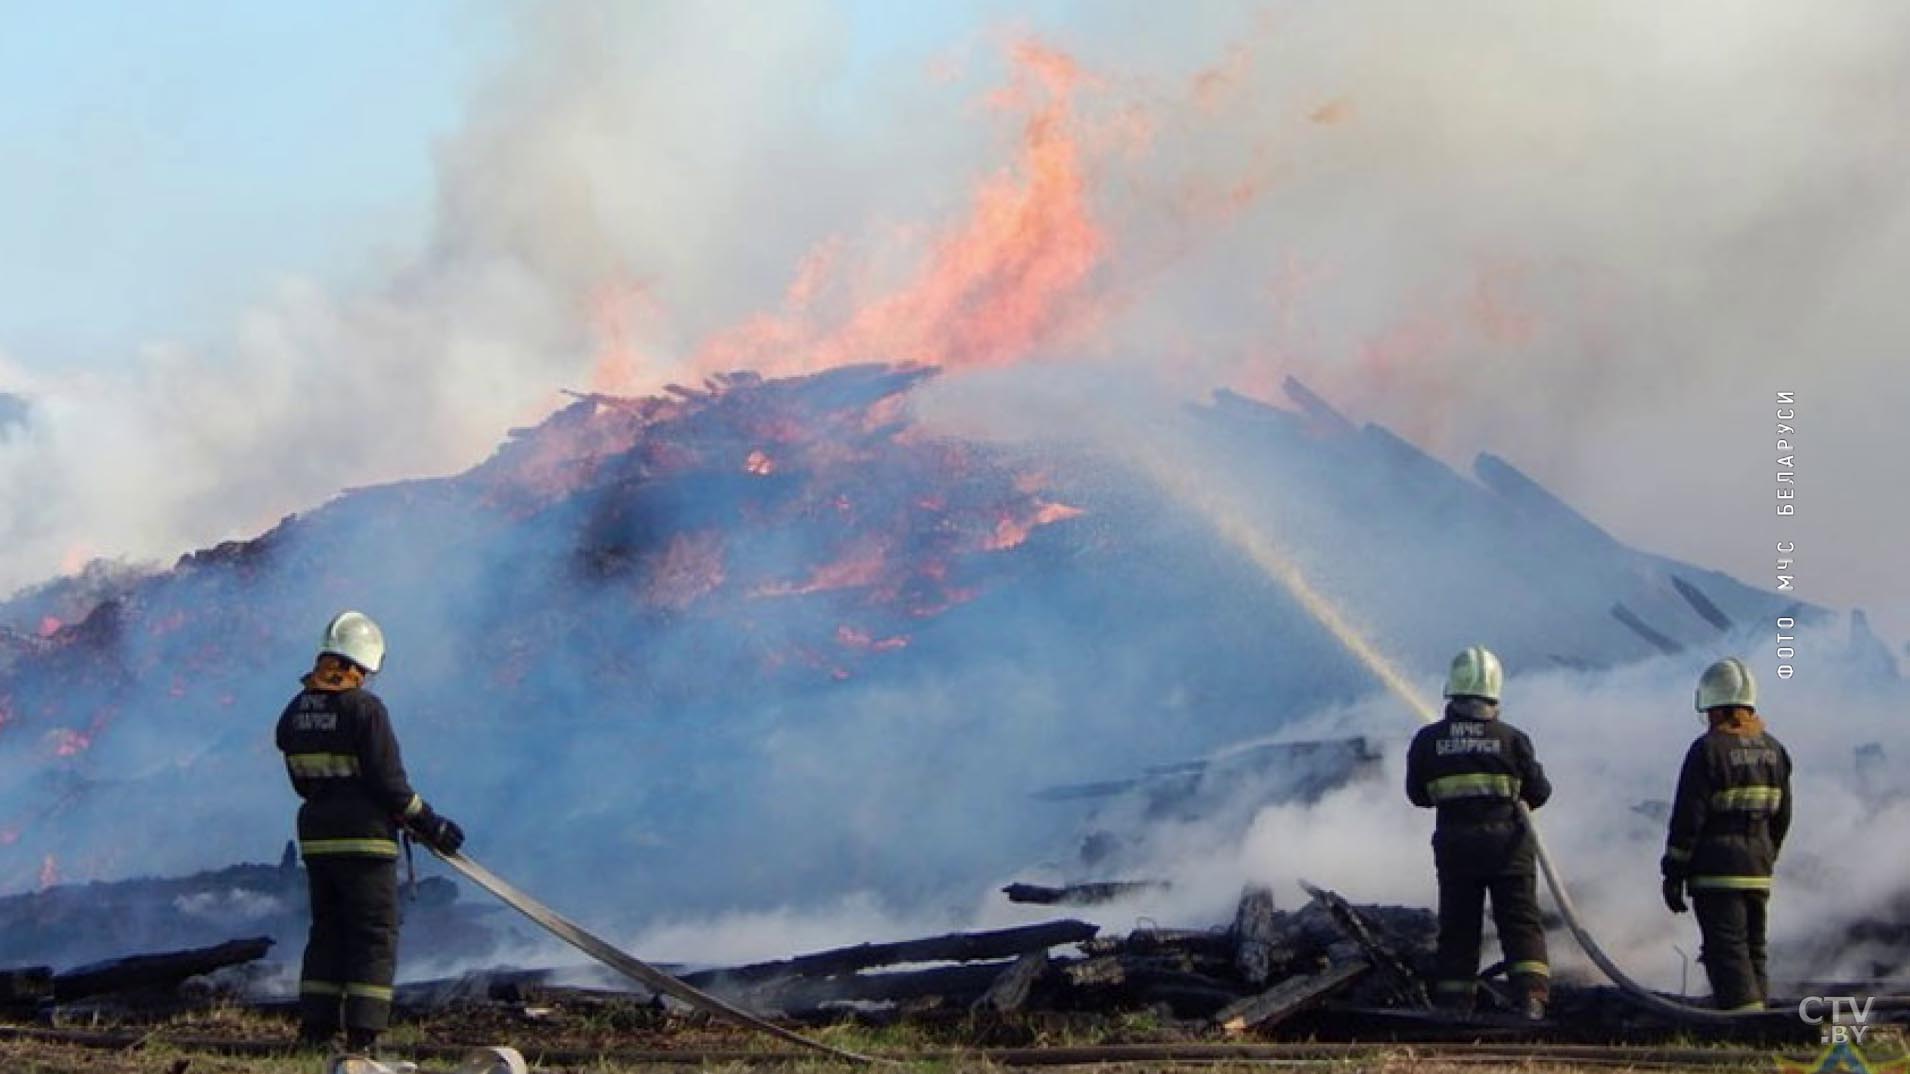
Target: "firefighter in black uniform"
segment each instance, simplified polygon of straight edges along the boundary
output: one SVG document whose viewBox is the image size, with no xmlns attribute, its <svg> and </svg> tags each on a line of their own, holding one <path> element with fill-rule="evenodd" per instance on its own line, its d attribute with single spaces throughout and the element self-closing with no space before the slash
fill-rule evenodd
<svg viewBox="0 0 1910 1074">
<path fill-rule="evenodd" d="M 1408 754 L 1407 795 L 1416 806 L 1438 810 L 1433 842 L 1439 887 L 1439 928 L 1434 999 L 1442 1008 L 1464 1012 L 1472 1009 L 1480 958 L 1484 902 L 1488 892 L 1508 973 L 1525 1017 L 1543 1019 L 1549 992 L 1549 963 L 1536 894 L 1536 847 L 1516 808 L 1521 800 L 1534 809 L 1545 804 L 1552 791 L 1527 735 L 1497 719 L 1504 673 L 1496 656 L 1475 645 L 1454 658 L 1445 691 L 1448 703 L 1442 720 L 1419 731 Z"/>
<path fill-rule="evenodd" d="M 301 1042 L 314 1047 L 329 1047 L 342 1022 L 348 1052 L 369 1056 L 388 1022 L 398 939 L 397 839 L 401 825 L 435 848 L 450 853 L 463 842 L 458 825 L 435 813 L 409 786 L 385 705 L 363 685 L 382 665 L 386 647 L 380 629 L 368 616 L 347 610 L 329 622 L 314 667 L 277 722 L 276 738 L 295 790 L 304 801 L 298 815 L 299 844 L 308 875 L 311 926 L 301 974 Z"/>
<path fill-rule="evenodd" d="M 1766 921 L 1775 862 L 1792 820 L 1791 761 L 1786 749 L 1766 731 L 1756 710 L 1756 685 L 1750 670 L 1736 658 L 1713 663 L 1700 677 L 1695 706 L 1705 714 L 1710 729 L 1689 748 L 1680 772 L 1662 865 L 1664 901 L 1673 913 L 1685 913 L 1687 889 L 1695 903 L 1702 939 L 1702 959 L 1717 1007 L 1728 1010 L 1761 1010 L 1769 994 L 1766 967 Z"/>
</svg>

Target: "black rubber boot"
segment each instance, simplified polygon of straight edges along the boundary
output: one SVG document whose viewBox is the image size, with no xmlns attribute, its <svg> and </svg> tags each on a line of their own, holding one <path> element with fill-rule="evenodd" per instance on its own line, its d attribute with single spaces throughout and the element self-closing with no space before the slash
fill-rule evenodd
<svg viewBox="0 0 1910 1074">
<path fill-rule="evenodd" d="M 1532 1021 L 1543 1021 L 1546 1016 L 1549 993 L 1549 977 L 1537 974 L 1515 974 L 1511 979 L 1517 1004 L 1515 1009 L 1523 1017 Z"/>
</svg>

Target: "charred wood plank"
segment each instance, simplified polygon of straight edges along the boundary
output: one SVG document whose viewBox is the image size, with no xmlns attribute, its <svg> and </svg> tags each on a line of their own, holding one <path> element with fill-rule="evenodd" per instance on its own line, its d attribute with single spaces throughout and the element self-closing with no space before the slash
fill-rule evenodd
<svg viewBox="0 0 1910 1074">
<path fill-rule="evenodd" d="M 1066 964 L 1061 972 L 1072 986 L 1083 988 L 1118 986 L 1126 980 L 1127 968 L 1119 957 L 1112 955 L 1104 955 Z"/>
<path fill-rule="evenodd" d="M 1206 929 L 1136 929 L 1120 940 L 1119 952 L 1133 956 L 1187 956 L 1210 957 L 1224 961 L 1234 958 L 1234 940 L 1223 931 L 1210 931 Z"/>
<path fill-rule="evenodd" d="M 133 956 L 87 965 L 53 977 L 54 999 L 59 1002 L 115 991 L 171 987 L 188 978 L 229 966 L 254 961 L 264 957 L 275 941 L 266 936 L 232 941 L 206 948 Z"/>
<path fill-rule="evenodd" d="M 485 969 L 472 971 L 457 977 L 435 979 L 398 985 L 394 991 L 394 1003 L 400 1007 L 422 1010 L 433 1009 L 460 1002 L 492 1000 L 499 1001 L 518 1001 L 527 989 L 548 985 L 561 971 L 554 969 Z"/>
<path fill-rule="evenodd" d="M 1337 963 L 1316 974 L 1288 979 L 1265 991 L 1227 1006 L 1214 1015 L 1214 1021 L 1228 1032 L 1239 1033 L 1255 1028 L 1270 1028 L 1289 1017 L 1349 986 L 1373 967 L 1366 959 L 1354 959 Z"/>
<path fill-rule="evenodd" d="M 1036 985 L 1049 970 L 1050 961 L 1047 949 L 1025 953 L 997 977 L 980 999 L 975 1002 L 974 1008 L 999 1013 L 1011 1013 L 1022 1008 Z"/>
<path fill-rule="evenodd" d="M 1230 934 L 1234 945 L 1233 962 L 1236 972 L 1250 985 L 1261 988 L 1272 978 L 1273 965 L 1291 959 L 1291 952 L 1281 942 L 1285 933 L 1278 918 L 1273 892 L 1266 887 L 1254 886 L 1244 891 L 1237 907 Z"/>
<path fill-rule="evenodd" d="M 1095 905 L 1142 892 L 1167 890 L 1171 885 L 1163 880 L 1091 882 L 1054 887 L 1024 883 L 1011 883 L 1001 889 L 1010 902 L 1043 905 Z"/>
<path fill-rule="evenodd" d="M 1303 880 L 1301 885 L 1311 898 L 1325 908 L 1346 935 L 1362 949 L 1370 960 L 1395 982 L 1395 997 L 1408 1006 L 1431 1007 L 1430 995 L 1424 981 L 1408 961 L 1388 944 L 1358 910 L 1337 893 L 1317 887 Z"/>
<path fill-rule="evenodd" d="M 896 1003 L 934 998 L 967 1006 L 982 996 L 1015 963 L 1005 960 L 908 971 L 899 971 L 820 978 L 791 978 L 747 992 L 748 1000 L 755 1005 L 792 1014 L 815 1009 L 831 1003 L 863 1002 L 868 1003 L 891 1002 Z"/>
<path fill-rule="evenodd" d="M 1099 1006 L 1111 992 L 1118 1002 L 1144 1003 L 1167 1002 L 1180 1014 L 1191 1008 L 1200 1008 L 1196 1014 L 1201 1017 L 1240 997 L 1240 989 L 1229 981 L 1185 968 L 1178 960 L 1169 958 L 1126 956 L 1103 956 L 1063 965 L 1062 977 L 1073 987 L 1102 997 Z"/>
<path fill-rule="evenodd" d="M 790 977 L 817 977 L 841 975 L 868 968 L 916 962 L 970 962 L 1017 957 L 1030 951 L 1082 942 L 1095 936 L 1100 926 L 1072 919 L 981 932 L 963 933 L 888 943 L 870 943 L 733 968 L 708 970 L 682 975 L 686 982 L 699 987 L 722 982 L 751 983 Z"/>
</svg>

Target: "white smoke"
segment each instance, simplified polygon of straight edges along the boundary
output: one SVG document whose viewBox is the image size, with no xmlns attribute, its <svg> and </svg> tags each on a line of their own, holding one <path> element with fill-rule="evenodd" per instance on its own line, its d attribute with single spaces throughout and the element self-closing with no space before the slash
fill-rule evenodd
<svg viewBox="0 0 1910 1074">
<path fill-rule="evenodd" d="M 1678 948 L 1695 957 L 1698 937 L 1691 918 L 1668 915 L 1660 901 L 1658 865 L 1667 832 L 1662 806 L 1670 802 L 1686 748 L 1704 729 L 1688 698 L 1707 657 L 1663 657 L 1607 673 L 1539 672 L 1509 678 L 1503 718 L 1529 734 L 1556 792 L 1537 819 L 1591 932 L 1629 972 L 1653 987 L 1677 990 L 1684 967 Z M 1406 744 L 1419 722 L 1398 700 L 1380 694 L 1354 705 L 1326 710 L 1279 733 L 1281 741 L 1368 734 L 1386 750 L 1382 774 L 1335 789 L 1314 803 L 1266 804 L 1256 810 L 1244 834 L 1204 820 L 1153 826 L 1133 867 L 1137 874 L 1172 879 L 1172 889 L 1110 908 L 1110 915 L 1202 926 L 1225 924 L 1244 885 L 1267 885 L 1288 909 L 1305 902 L 1300 880 L 1335 889 L 1356 902 L 1430 906 L 1436 903 L 1430 812 L 1415 809 L 1403 794 Z M 1844 931 L 1853 921 L 1892 921 L 1891 899 L 1910 886 L 1910 865 L 1900 850 L 1902 825 L 1910 816 L 1910 782 L 1872 786 L 1859 777 L 1854 750 L 1867 742 L 1893 743 L 1904 697 L 1901 685 L 1865 687 L 1824 667 L 1806 683 L 1768 684 L 1762 711 L 1794 760 L 1795 821 L 1780 860 L 1773 904 L 1774 977 L 1786 981 L 1875 975 L 1862 948 L 1844 943 Z M 1600 976 L 1562 931 L 1550 943 L 1555 966 L 1588 981 Z M 1703 973 L 1691 966 L 1690 988 L 1703 993 Z M 1829 650 L 1832 638 L 1808 639 Z"/>
<path fill-rule="evenodd" d="M 31 430 L 0 443 L 7 590 L 96 555 L 161 557 L 258 527 L 347 486 L 460 468 L 547 406 L 555 387 L 590 385 L 606 319 L 617 323 L 628 352 L 597 375 L 609 387 L 655 386 L 710 333 L 776 304 L 806 251 L 833 237 L 869 249 L 958 217 L 973 183 L 1003 169 L 1012 128 L 976 105 L 999 80 L 998 41 L 1031 34 L 1078 58 L 1089 78 L 1079 104 L 1102 131 L 1122 119 L 1130 138 L 1098 138 L 1089 191 L 1114 251 L 1096 278 L 1113 311 L 1086 349 L 1142 355 L 1182 391 L 1203 391 L 1219 378 L 1266 384 L 1287 370 L 1453 459 L 1483 448 L 1511 457 L 1628 540 L 1755 578 L 1772 575 L 1775 392 L 1800 394 L 1804 597 L 1876 604 L 1884 627 L 1903 632 L 1910 582 L 1890 566 L 1903 520 L 1888 505 L 1890 430 L 1910 391 L 1890 342 L 1903 336 L 1904 137 L 1890 105 L 1905 87 L 1905 11 L 1879 2 L 1815 10 L 1724 3 L 1540 12 L 1505 2 L 1428 5 L 1376 0 L 1350 5 L 1208 4 L 1189 12 L 1130 2 L 1087 19 L 1065 4 L 1009 18 L 972 7 L 930 54 L 863 55 L 851 43 L 856 16 L 832 5 L 544 5 L 517 25 L 518 54 L 473 97 L 465 126 L 439 148 L 439 202 L 426 242 L 385 279 L 334 295 L 293 278 L 269 287 L 224 343 L 189 352 L 156 338 L 117 373 L 70 375 L 0 365 L 0 387 L 34 400 Z"/>
<path fill-rule="evenodd" d="M 1910 75 L 1910 12 L 1893 4 L 1530 7 L 1509 2 L 1426 5 L 1401 1 L 1297 6 L 1123 4 L 1040 10 L 1019 27 L 1076 56 L 1092 77 L 1081 106 L 1099 122 L 1134 112 L 1146 133 L 1093 156 L 1091 194 L 1114 251 L 1095 277 L 1109 311 L 1097 334 L 1056 354 L 1135 381 L 1121 392 L 1192 396 L 1224 381 L 1262 389 L 1295 371 L 1358 417 L 1391 425 L 1451 459 L 1485 448 L 1511 458 L 1625 540 L 1769 584 L 1774 536 L 1774 393 L 1800 395 L 1801 599 L 1869 605 L 1899 635 L 1910 623 L 1910 577 L 1894 561 L 1907 518 L 1892 488 L 1910 382 L 1892 345 L 1904 336 L 1905 135 L 1894 110 Z M 557 387 L 643 388 L 669 378 L 708 335 L 777 303 L 806 252 L 835 235 L 869 248 L 961 215 L 973 183 L 1002 169 L 1013 133 L 977 105 L 996 75 L 985 9 L 948 51 L 977 68 L 944 81 L 907 57 L 854 69 L 840 10 L 828 5 L 553 5 L 524 19 L 518 56 L 471 103 L 468 123 L 439 149 L 439 198 L 427 241 L 386 278 L 337 294 L 294 278 L 271 284 L 219 345 L 192 351 L 156 338 L 115 373 L 71 374 L 0 361 L 0 390 L 29 400 L 25 420 L 0 425 L 1 591 L 102 556 L 161 557 L 262 526 L 351 486 L 458 469 L 487 453 L 505 428 L 540 417 Z M 1525 676 L 1507 716 L 1532 731 L 1561 786 L 1548 831 L 1574 875 L 1612 879 L 1586 906 L 1630 956 L 1665 967 L 1648 826 L 1628 812 L 1633 801 L 1666 794 L 1689 724 L 1675 718 L 1694 669 L 1658 661 L 1598 682 Z M 1181 833 L 1219 856 L 1186 865 L 1194 917 L 1225 904 L 1237 876 L 1306 874 L 1356 897 L 1424 901 L 1431 889 L 1423 822 L 1389 791 L 1344 791 L 1303 812 L 1269 811 L 1242 845 Z M 1864 807 L 1837 784 L 1852 733 L 1890 743 L 1890 707 L 1803 689 L 1771 713 L 1800 762 L 1798 846 L 1834 847 L 1864 831 Z M 1853 865 L 1833 886 L 1854 907 L 1905 878 Z M 1802 931 L 1806 900 L 1779 895 L 1779 933 Z M 622 361 L 599 365 L 606 318 L 628 337 Z M 1380 703 L 1341 718 L 1378 727 Z"/>
</svg>

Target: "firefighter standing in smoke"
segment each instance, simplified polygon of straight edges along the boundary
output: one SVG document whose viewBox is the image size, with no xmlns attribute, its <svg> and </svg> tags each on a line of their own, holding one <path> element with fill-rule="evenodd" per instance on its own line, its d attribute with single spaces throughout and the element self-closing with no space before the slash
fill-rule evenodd
<svg viewBox="0 0 1910 1074">
<path fill-rule="evenodd" d="M 1685 891 L 1694 900 L 1702 937 L 1702 960 L 1718 1007 L 1729 1010 L 1760 1010 L 1769 994 L 1766 967 L 1766 921 L 1774 867 L 1792 818 L 1791 759 L 1783 746 L 1767 733 L 1756 710 L 1756 685 L 1750 670 L 1738 659 L 1725 659 L 1706 668 L 1696 690 L 1696 708 L 1705 715 L 1710 729 L 1688 749 L 1678 781 L 1662 867 L 1664 900 L 1673 914 L 1686 912 Z"/>
<path fill-rule="evenodd" d="M 385 705 L 363 686 L 382 666 L 386 645 L 377 623 L 361 613 L 346 610 L 329 622 L 313 669 L 279 719 L 276 734 L 294 789 L 304 801 L 298 813 L 298 837 L 308 876 L 312 921 L 301 974 L 301 1041 L 314 1046 L 328 1046 L 343 1022 L 347 1051 L 369 1053 L 388 1023 L 398 940 L 398 828 L 402 825 L 439 851 L 454 852 L 464 840 L 459 826 L 434 812 L 409 786 Z"/>
<path fill-rule="evenodd" d="M 1526 1017 L 1542 1019 L 1549 992 L 1549 965 L 1536 894 L 1536 846 L 1516 807 L 1521 800 L 1536 810 L 1546 802 L 1552 791 L 1526 734 L 1497 719 L 1504 672 L 1497 657 L 1477 645 L 1455 656 L 1444 693 L 1448 700 L 1444 718 L 1418 732 L 1408 752 L 1407 795 L 1416 806 L 1438 809 L 1433 842 L 1439 889 L 1439 930 L 1436 959 L 1435 1000 L 1444 1008 L 1465 1011 L 1472 1008 L 1480 959 L 1484 903 L 1488 892 L 1508 971 Z"/>
</svg>

